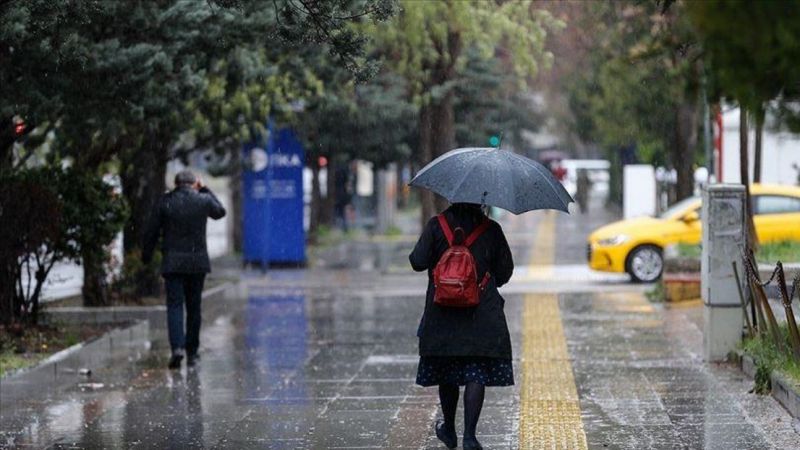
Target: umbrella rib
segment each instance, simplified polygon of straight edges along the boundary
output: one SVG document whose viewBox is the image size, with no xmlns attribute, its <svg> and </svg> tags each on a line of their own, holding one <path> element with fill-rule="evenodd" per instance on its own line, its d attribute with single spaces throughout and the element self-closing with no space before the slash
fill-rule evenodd
<svg viewBox="0 0 800 450">
<path fill-rule="evenodd" d="M 512 153 L 516 159 L 523 162 L 537 171 L 542 176 L 541 178 L 547 181 L 551 188 L 556 192 L 560 194 L 563 190 L 566 194 L 566 192 L 561 184 L 557 182 L 554 185 L 552 180 L 543 173 L 541 168 L 526 158 L 520 157 L 517 155 Z M 568 193 L 567 194 L 568 199 L 567 204 L 574 201 Z M 559 196 L 563 202 L 563 195 L 559 195 Z M 546 174 L 549 175 L 549 173 Z"/>
<path fill-rule="evenodd" d="M 429 163 L 421 170 L 417 173 L 414 179 L 418 178 L 432 168 L 436 166 L 440 162 L 445 159 L 452 157 L 458 154 L 480 150 L 482 150 L 478 148 L 465 148 L 467 149 L 454 150 L 446 153 L 438 157 Z M 414 180 L 410 181 L 413 183 Z"/>
</svg>

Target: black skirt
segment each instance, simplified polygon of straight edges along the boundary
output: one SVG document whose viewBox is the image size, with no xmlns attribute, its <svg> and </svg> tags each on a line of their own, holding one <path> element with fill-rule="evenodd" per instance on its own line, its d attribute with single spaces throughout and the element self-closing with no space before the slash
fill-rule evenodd
<svg viewBox="0 0 800 450">
<path fill-rule="evenodd" d="M 510 386 L 514 384 L 513 368 L 511 359 L 484 357 L 427 356 L 421 356 L 419 362 L 416 383 L 421 386 L 431 386 L 443 384 L 452 384 L 463 386 L 470 382 L 478 383 L 484 386 Z"/>
</svg>

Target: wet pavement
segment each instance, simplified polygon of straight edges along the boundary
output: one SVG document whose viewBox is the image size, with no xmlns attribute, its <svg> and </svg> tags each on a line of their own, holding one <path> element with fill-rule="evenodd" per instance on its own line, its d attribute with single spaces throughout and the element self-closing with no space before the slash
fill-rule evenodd
<svg viewBox="0 0 800 450">
<path fill-rule="evenodd" d="M 222 298 L 205 304 L 200 363 L 196 368 L 172 372 L 165 369 L 168 352 L 162 324 L 154 324 L 152 350 L 143 358 L 109 368 L 93 368 L 93 379 L 105 386 L 95 390 L 80 390 L 77 385 L 12 402 L 2 401 L 7 384 L 0 383 L 0 447 L 67 448 L 441 448 L 430 427 L 438 413 L 437 389 L 414 386 L 417 344 L 414 334 L 424 304 L 425 275 L 411 273 L 405 260 L 414 240 L 412 235 L 389 239 L 364 239 L 319 251 L 316 267 L 302 270 L 241 271 L 233 266 L 217 270 L 242 281 Z M 511 284 L 503 290 L 515 354 L 515 387 L 489 389 L 478 432 L 485 448 L 721 448 L 798 448 L 800 440 L 790 416 L 771 398 L 746 393 L 753 383 L 731 367 L 705 364 L 701 358 L 700 306 L 651 305 L 642 294 L 647 287 L 629 284 L 620 276 L 591 273 L 581 267 L 586 234 L 594 224 L 614 217 L 603 211 L 594 211 L 586 218 L 542 213 L 502 218 L 518 267 Z"/>
</svg>

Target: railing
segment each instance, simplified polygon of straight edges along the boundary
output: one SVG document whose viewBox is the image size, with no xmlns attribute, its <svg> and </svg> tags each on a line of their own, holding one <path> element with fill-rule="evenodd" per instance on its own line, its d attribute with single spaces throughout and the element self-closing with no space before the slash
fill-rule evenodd
<svg viewBox="0 0 800 450">
<path fill-rule="evenodd" d="M 788 342 L 795 360 L 800 361 L 800 333 L 792 308 L 792 302 L 796 294 L 800 294 L 797 288 L 800 283 L 800 274 L 796 275 L 792 281 L 790 289 L 787 285 L 784 268 L 782 262 L 778 261 L 769 279 L 765 283 L 761 281 L 756 262 L 752 252 L 743 252 L 742 258 L 745 274 L 745 285 L 749 290 L 748 297 L 744 294 L 736 262 L 732 263 L 749 337 L 753 338 L 759 336 L 763 338 L 769 336 L 780 351 L 786 351 L 786 342 L 783 337 L 775 315 L 766 295 L 765 288 L 776 281 L 786 318 L 789 335 Z M 748 305 L 750 310 L 748 315 Z"/>
</svg>

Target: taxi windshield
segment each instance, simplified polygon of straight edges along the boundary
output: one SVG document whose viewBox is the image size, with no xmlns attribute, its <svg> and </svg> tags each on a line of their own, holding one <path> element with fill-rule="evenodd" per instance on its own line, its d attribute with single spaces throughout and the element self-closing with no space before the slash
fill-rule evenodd
<svg viewBox="0 0 800 450">
<path fill-rule="evenodd" d="M 693 196 L 680 201 L 671 206 L 661 213 L 657 218 L 664 219 L 670 219 L 681 213 L 692 204 L 700 200 L 700 196 Z"/>
</svg>

